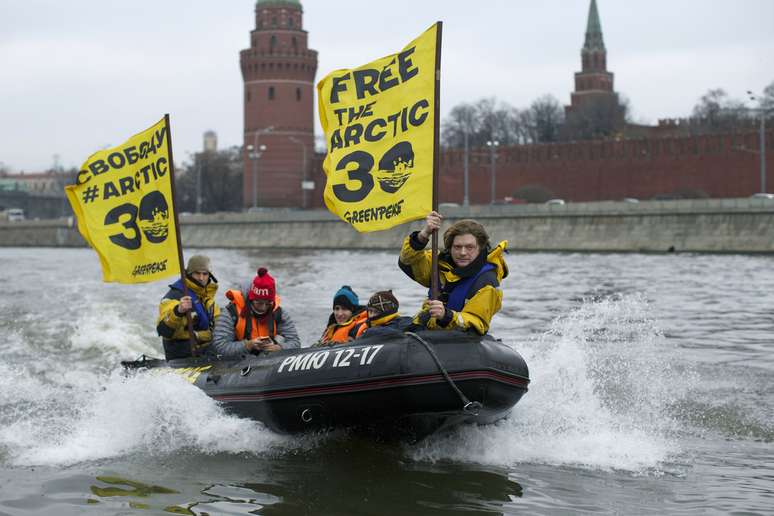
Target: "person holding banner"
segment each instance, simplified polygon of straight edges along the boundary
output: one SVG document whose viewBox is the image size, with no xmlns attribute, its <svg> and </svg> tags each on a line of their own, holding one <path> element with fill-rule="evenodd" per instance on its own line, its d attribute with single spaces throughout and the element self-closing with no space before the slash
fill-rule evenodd
<svg viewBox="0 0 774 516">
<path fill-rule="evenodd" d="M 492 318 L 501 308 L 502 294 L 500 283 L 509 273 L 503 256 L 508 241 L 501 242 L 492 250 L 489 237 L 483 225 L 474 220 L 466 219 L 455 223 L 446 230 L 443 236 L 444 249 L 438 254 L 438 266 L 440 278 L 440 295 L 438 300 L 427 300 L 413 322 L 422 328 L 452 330 L 474 331 L 482 335 L 487 332 Z M 423 229 L 412 233 L 404 239 L 398 266 L 411 278 L 426 287 L 430 287 L 431 269 L 431 251 L 425 249 L 432 233 L 441 227 L 442 217 L 438 212 L 432 211 L 427 215 Z"/>
<path fill-rule="evenodd" d="M 367 312 L 366 307 L 360 305 L 358 296 L 348 285 L 344 285 L 335 294 L 333 300 L 333 311 L 329 318 L 327 327 L 316 346 L 330 346 L 349 342 L 355 338 L 358 330 L 365 323 L 367 316 Z"/>
<path fill-rule="evenodd" d="M 220 356 L 228 358 L 238 357 L 248 353 L 267 353 L 290 348 L 300 348 L 300 340 L 293 321 L 287 311 L 280 306 L 280 298 L 276 292 L 276 283 L 266 268 L 261 267 L 246 292 L 238 289 L 227 290 L 226 297 L 231 301 L 217 322 L 214 334 L 214 345 L 216 353 Z"/>
<path fill-rule="evenodd" d="M 190 258 L 185 269 L 185 286 L 188 292 L 184 291 L 182 278 L 169 286 L 169 290 L 160 303 L 157 324 L 157 332 L 162 339 L 166 360 L 190 357 L 192 353 L 191 335 L 188 330 L 188 313 L 192 318 L 195 337 L 194 352 L 207 350 L 212 340 L 214 324 L 220 313 L 214 298 L 219 284 L 211 272 L 210 258 L 202 255 L 195 255 Z"/>
</svg>

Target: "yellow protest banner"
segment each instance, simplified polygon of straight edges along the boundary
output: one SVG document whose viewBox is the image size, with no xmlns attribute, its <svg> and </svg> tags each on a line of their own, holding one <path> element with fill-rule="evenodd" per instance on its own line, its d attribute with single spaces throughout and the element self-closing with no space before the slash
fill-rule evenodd
<svg viewBox="0 0 774 516">
<path fill-rule="evenodd" d="M 133 283 L 148 282 L 180 274 L 179 253 L 173 198 L 173 168 L 168 120 L 164 118 L 148 129 L 135 135 L 121 145 L 94 153 L 83 163 L 77 176 L 76 184 L 66 187 L 67 197 L 77 217 L 79 232 L 98 255 L 103 269 L 103 280 L 107 282 Z"/>
<path fill-rule="evenodd" d="M 319 114 L 328 149 L 323 165 L 327 178 L 324 200 L 329 210 L 362 232 L 384 230 L 399 224 L 425 217 L 433 205 L 433 187 L 434 152 L 437 135 L 436 105 L 437 101 L 436 57 L 440 51 L 440 23 L 437 23 L 398 52 L 353 69 L 335 70 L 317 84 Z"/>
</svg>

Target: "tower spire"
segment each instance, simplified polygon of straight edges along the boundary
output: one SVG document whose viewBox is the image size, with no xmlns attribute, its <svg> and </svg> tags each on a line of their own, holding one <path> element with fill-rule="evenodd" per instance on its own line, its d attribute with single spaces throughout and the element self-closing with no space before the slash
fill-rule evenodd
<svg viewBox="0 0 774 516">
<path fill-rule="evenodd" d="M 602 30 L 597 7 L 596 0 L 591 0 L 588 17 L 583 52 L 605 51 Z"/>
<path fill-rule="evenodd" d="M 571 94 L 571 105 L 565 107 L 565 134 L 572 139 L 595 138 L 613 135 L 625 125 L 623 109 L 613 88 L 614 74 L 606 70 L 606 53 L 596 0 L 590 0 L 584 44 L 581 51 L 582 70 L 575 73 L 575 89 Z"/>
</svg>

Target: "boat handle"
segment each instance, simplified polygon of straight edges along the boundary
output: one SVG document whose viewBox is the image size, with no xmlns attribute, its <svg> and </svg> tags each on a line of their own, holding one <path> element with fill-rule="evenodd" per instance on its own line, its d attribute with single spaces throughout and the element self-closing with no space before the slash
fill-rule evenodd
<svg viewBox="0 0 774 516">
<path fill-rule="evenodd" d="M 469 401 L 463 408 L 464 412 L 468 413 L 474 416 L 478 416 L 482 407 L 481 403 L 477 401 Z"/>
<path fill-rule="evenodd" d="M 313 415 L 310 409 L 307 408 L 302 411 L 300 416 L 302 421 L 306 423 L 310 423 L 313 419 Z"/>
<path fill-rule="evenodd" d="M 248 375 L 251 371 L 251 365 L 248 364 L 248 365 L 243 368 L 242 368 L 240 373 L 243 377 Z"/>
</svg>

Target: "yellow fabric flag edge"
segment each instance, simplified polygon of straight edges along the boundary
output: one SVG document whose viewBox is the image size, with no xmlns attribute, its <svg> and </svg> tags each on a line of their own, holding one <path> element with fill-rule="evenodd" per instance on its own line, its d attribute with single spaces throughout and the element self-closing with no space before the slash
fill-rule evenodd
<svg viewBox="0 0 774 516">
<path fill-rule="evenodd" d="M 77 219 L 79 232 L 89 246 L 96 252 L 101 264 L 103 281 L 130 284 L 156 281 L 182 273 L 179 228 L 174 205 L 174 164 L 172 160 L 171 130 L 167 114 L 162 119 L 132 136 L 117 146 L 93 152 L 81 166 L 76 184 L 67 186 L 64 191 Z M 145 203 L 152 205 L 154 219 L 149 222 L 141 216 Z M 119 212 L 109 222 L 106 215 L 103 224 L 100 210 L 111 209 Z M 107 228 L 117 226 L 119 233 L 107 236 Z M 145 202 L 150 193 L 162 203 Z M 112 239 L 127 241 L 133 240 L 132 245 L 121 245 Z M 124 248 L 105 246 L 108 238 L 116 245 Z M 97 186 L 90 197 L 85 190 Z M 120 209 L 112 205 L 121 201 Z M 85 205 L 91 201 L 88 213 Z M 95 217 L 101 220 L 95 224 Z M 114 163 L 120 158 L 121 164 Z M 110 197 L 118 198 L 109 202 Z"/>
<path fill-rule="evenodd" d="M 398 225 L 422 219 L 432 209 L 434 182 L 437 175 L 437 130 L 438 75 L 440 44 L 440 22 L 437 22 L 397 52 L 354 68 L 341 68 L 329 73 L 317 83 L 318 99 L 318 114 L 325 134 L 328 151 L 323 164 L 327 179 L 323 199 L 328 209 L 361 233 L 386 230 Z M 400 90 L 407 97 L 423 97 L 431 101 L 426 107 L 429 124 L 420 129 L 423 133 L 394 135 L 384 141 L 392 143 L 399 138 L 408 140 L 410 150 L 417 150 L 417 157 L 421 148 L 424 163 L 414 168 L 410 183 L 414 185 L 408 189 L 404 188 L 403 196 L 407 198 L 391 205 L 383 200 L 372 201 L 370 192 L 365 195 L 367 201 L 343 201 L 338 195 L 331 193 L 334 187 L 347 188 L 341 181 L 341 171 L 352 171 L 342 166 L 341 152 L 335 155 L 332 134 L 346 126 L 339 115 L 337 128 L 335 114 L 333 120 L 328 116 L 334 112 L 333 107 L 337 104 L 341 107 L 360 107 L 370 100 L 380 100 L 378 96 L 384 94 L 384 90 L 377 92 L 373 97 L 353 99 L 348 103 L 334 99 L 331 89 L 337 86 L 330 84 L 337 80 L 342 81 L 346 75 L 369 68 L 378 68 L 382 61 L 392 60 L 391 64 L 404 53 L 410 52 L 421 45 L 425 47 L 416 53 L 422 53 L 426 68 L 421 71 L 420 83 L 413 88 Z M 368 168 L 366 173 L 383 182 L 378 176 L 379 170 Z M 375 148 L 376 144 L 370 146 L 355 144 L 354 148 L 358 150 Z M 332 184 L 334 172 L 338 172 L 339 184 Z M 332 163 L 335 158 L 339 162 L 335 171 Z M 385 213 L 394 220 L 384 221 Z M 412 163 L 409 168 L 413 167 L 414 154 L 410 154 Z M 408 104 L 402 106 L 405 115 Z M 346 123 L 351 124 L 354 119 L 350 118 Z M 396 210 L 400 215 L 394 216 Z M 401 184 L 393 192 L 400 188 Z"/>
</svg>

